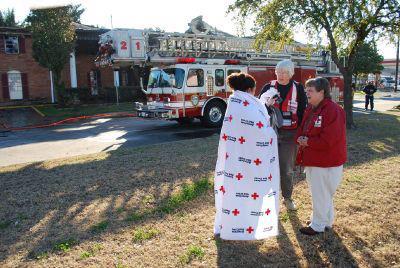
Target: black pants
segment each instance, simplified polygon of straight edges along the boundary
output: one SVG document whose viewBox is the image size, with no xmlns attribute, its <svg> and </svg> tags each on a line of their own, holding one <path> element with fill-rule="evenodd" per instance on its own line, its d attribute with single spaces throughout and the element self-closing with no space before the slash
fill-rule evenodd
<svg viewBox="0 0 400 268">
<path fill-rule="evenodd" d="M 374 107 L 374 96 L 372 95 L 365 95 L 365 107 L 366 111 L 368 108 L 369 103 L 370 105 L 370 110 L 372 111 Z"/>
</svg>

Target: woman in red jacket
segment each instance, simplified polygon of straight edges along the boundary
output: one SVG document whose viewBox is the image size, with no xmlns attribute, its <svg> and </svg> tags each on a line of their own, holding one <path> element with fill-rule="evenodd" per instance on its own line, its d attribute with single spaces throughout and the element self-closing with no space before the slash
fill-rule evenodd
<svg viewBox="0 0 400 268">
<path fill-rule="evenodd" d="M 328 80 L 324 78 L 318 77 L 306 81 L 306 93 L 309 105 L 305 112 L 301 126 L 297 131 L 296 139 L 299 149 L 296 160 L 297 164 L 305 167 L 306 178 L 311 192 L 313 212 L 309 225 L 300 229 L 300 232 L 307 235 L 314 235 L 324 232 L 325 228 L 331 227 L 334 219 L 334 215 L 333 196 L 342 179 L 343 171 L 343 165 L 346 161 L 346 141 L 345 114 L 342 108 L 331 100 L 330 93 L 330 86 Z"/>
</svg>

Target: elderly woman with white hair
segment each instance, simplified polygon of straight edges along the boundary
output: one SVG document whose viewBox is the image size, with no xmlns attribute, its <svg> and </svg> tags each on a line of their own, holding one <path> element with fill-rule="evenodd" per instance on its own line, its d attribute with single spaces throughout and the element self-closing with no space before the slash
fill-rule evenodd
<svg viewBox="0 0 400 268">
<path fill-rule="evenodd" d="M 296 149 L 296 141 L 295 143 L 296 130 L 301 123 L 303 115 L 307 105 L 307 98 L 303 87 L 300 83 L 293 80 L 292 78 L 294 74 L 294 63 L 290 60 L 282 60 L 276 65 L 275 72 L 277 79 L 271 81 L 263 87 L 259 97 L 261 98 L 266 95 L 271 95 L 271 91 L 277 91 L 277 97 L 271 98 L 266 102 L 266 106 L 273 106 L 281 111 L 283 118 L 283 125 L 278 129 L 279 157 L 282 195 L 284 198 L 284 203 L 288 210 L 296 210 L 295 204 L 292 198 L 294 169 L 295 165 Z"/>
</svg>

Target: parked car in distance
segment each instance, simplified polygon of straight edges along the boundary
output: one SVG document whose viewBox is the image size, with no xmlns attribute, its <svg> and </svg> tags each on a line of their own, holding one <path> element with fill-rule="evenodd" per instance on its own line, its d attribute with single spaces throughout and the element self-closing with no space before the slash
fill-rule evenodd
<svg viewBox="0 0 400 268">
<path fill-rule="evenodd" d="M 380 82 L 380 87 L 383 88 L 391 88 L 393 89 L 395 85 L 395 80 L 391 77 L 381 77 Z"/>
</svg>

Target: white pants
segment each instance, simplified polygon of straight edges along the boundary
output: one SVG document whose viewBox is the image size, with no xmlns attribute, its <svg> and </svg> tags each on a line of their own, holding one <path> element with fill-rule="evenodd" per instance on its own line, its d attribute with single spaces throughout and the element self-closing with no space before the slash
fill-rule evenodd
<svg viewBox="0 0 400 268">
<path fill-rule="evenodd" d="M 312 206 L 313 210 L 311 218 L 311 222 L 310 226 L 314 231 L 321 232 L 325 231 L 325 227 L 331 227 L 333 223 L 334 219 L 334 209 L 333 198 L 336 190 L 340 183 L 342 179 L 343 171 L 343 164 L 342 166 L 326 168 L 314 167 L 306 167 L 305 170 L 307 183 L 308 183 L 312 198 Z"/>
</svg>

